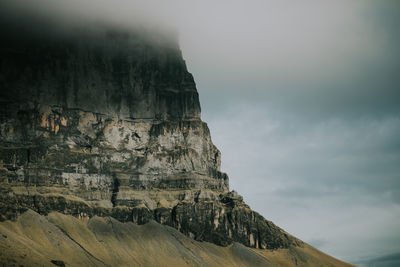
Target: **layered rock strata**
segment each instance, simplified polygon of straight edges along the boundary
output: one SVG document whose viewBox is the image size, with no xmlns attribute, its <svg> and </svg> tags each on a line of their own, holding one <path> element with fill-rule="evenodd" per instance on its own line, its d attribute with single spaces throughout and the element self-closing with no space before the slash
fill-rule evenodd
<svg viewBox="0 0 400 267">
<path fill-rule="evenodd" d="M 280 248 L 301 243 L 248 207 L 237 193 L 229 191 L 228 176 L 220 171 L 220 152 L 212 143 L 208 126 L 200 119 L 200 107 L 197 90 L 192 76 L 187 69 L 176 41 L 165 37 L 155 38 L 152 33 L 130 32 L 112 29 L 91 31 L 87 30 L 58 34 L 43 35 L 26 28 L 14 28 L 8 25 L 2 29 L 4 40 L 1 45 L 0 70 L 1 101 L 0 124 L 0 220 L 14 219 L 29 208 L 41 214 L 56 211 L 82 218 L 97 216 L 111 216 L 123 222 L 131 221 L 140 224 L 153 220 L 173 227 L 195 240 L 209 241 L 219 245 L 227 245 L 235 241 L 251 247 L 262 248 Z"/>
</svg>

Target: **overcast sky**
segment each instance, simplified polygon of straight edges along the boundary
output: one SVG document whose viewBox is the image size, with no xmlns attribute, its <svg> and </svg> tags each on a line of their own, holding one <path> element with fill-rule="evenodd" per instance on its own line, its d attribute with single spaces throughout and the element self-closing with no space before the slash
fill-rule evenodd
<svg viewBox="0 0 400 267">
<path fill-rule="evenodd" d="M 139 21 L 154 25 L 169 25 L 177 29 L 183 54 L 190 72 L 194 75 L 200 96 L 203 120 L 209 124 L 213 140 L 222 153 L 222 170 L 230 176 L 231 189 L 238 191 L 252 208 L 287 231 L 329 254 L 349 262 L 368 265 L 371 259 L 379 258 L 383 263 L 400 262 L 400 2 L 396 0 L 377 1 L 365 0 L 243 1 L 232 0 L 210 1 L 172 0 L 168 1 L 32 0 L 36 4 L 31 6 L 38 10 L 68 10 L 97 19 L 105 19 L 132 25 Z M 27 1 L 14 0 L 25 6 Z"/>
<path fill-rule="evenodd" d="M 196 6 L 186 16 L 187 21 L 180 26 L 181 46 L 190 71 L 194 74 L 201 100 L 203 118 L 210 126 L 213 140 L 222 152 L 222 169 L 230 175 L 231 188 L 239 192 L 251 207 L 289 232 L 327 253 L 349 262 L 368 265 L 370 259 L 390 255 L 394 267 L 400 263 L 400 11 L 400 1 L 336 1 L 228 1 Z M 381 263 L 391 263 L 385 257 Z"/>
</svg>

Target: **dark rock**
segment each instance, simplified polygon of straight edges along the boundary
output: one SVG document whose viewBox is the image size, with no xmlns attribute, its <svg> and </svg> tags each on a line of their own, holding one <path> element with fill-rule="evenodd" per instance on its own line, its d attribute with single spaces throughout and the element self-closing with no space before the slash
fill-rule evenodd
<svg viewBox="0 0 400 267">
<path fill-rule="evenodd" d="M 65 263 L 63 261 L 59 260 L 51 260 L 51 263 L 57 266 L 64 267 L 65 267 Z"/>
</svg>

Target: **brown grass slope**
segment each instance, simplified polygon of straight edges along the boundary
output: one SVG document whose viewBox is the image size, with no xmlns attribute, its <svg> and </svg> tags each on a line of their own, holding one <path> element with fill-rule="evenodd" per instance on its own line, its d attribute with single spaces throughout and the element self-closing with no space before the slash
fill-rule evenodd
<svg viewBox="0 0 400 267">
<path fill-rule="evenodd" d="M 172 228 L 153 222 L 140 226 L 132 223 L 122 223 L 110 217 L 103 218 L 95 217 L 87 221 L 80 220 L 74 217 L 54 212 L 45 217 L 29 210 L 17 218 L 16 222 L 8 221 L 0 222 L 0 266 L 56 266 L 52 261 L 60 265 L 71 266 L 352 266 L 327 255 L 307 245 L 276 250 L 261 250 L 248 248 L 237 243 L 227 247 L 221 247 L 210 243 L 194 241 Z"/>
</svg>

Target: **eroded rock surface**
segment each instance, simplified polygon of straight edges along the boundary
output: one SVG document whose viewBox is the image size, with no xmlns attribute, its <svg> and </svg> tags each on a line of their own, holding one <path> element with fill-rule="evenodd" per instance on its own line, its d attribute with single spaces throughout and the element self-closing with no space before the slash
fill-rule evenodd
<svg viewBox="0 0 400 267">
<path fill-rule="evenodd" d="M 160 223 L 174 227 L 184 234 L 197 240 L 212 242 L 219 245 L 227 245 L 235 241 L 254 248 L 283 248 L 301 243 L 248 207 L 237 193 L 229 191 L 228 176 L 220 171 L 220 152 L 212 143 L 208 127 L 200 118 L 200 107 L 197 90 L 192 76 L 187 70 L 176 41 L 149 38 L 143 34 L 121 32 L 115 29 L 92 32 L 78 31 L 78 35 L 38 35 L 33 31 L 24 29 L 24 35 L 16 36 L 7 29 L 3 29 L 5 40 L 1 45 L 0 70 L 1 102 L 0 125 L 0 220 L 14 219 L 28 208 L 44 215 L 56 211 L 82 218 L 91 218 L 95 216 L 111 216 L 123 222 L 131 221 L 142 225 L 153 219 Z"/>
</svg>

